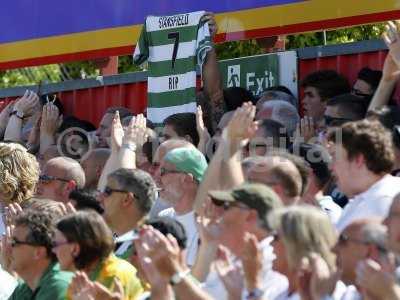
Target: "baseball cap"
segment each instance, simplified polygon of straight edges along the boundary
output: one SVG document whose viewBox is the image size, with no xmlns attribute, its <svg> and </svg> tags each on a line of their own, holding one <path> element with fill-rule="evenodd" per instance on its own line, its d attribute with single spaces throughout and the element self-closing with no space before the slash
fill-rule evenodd
<svg viewBox="0 0 400 300">
<path fill-rule="evenodd" d="M 197 182 L 201 182 L 208 165 L 206 160 L 204 156 L 200 151 L 195 148 L 189 148 L 177 148 L 170 151 L 165 155 L 164 160 L 169 163 L 174 165 L 177 171 L 191 174 L 195 178 Z"/>
<path fill-rule="evenodd" d="M 220 191 L 210 191 L 209 194 L 211 198 L 222 201 L 231 202 L 239 202 L 244 204 L 248 207 L 256 210 L 258 214 L 260 219 L 266 220 L 269 213 L 272 210 L 283 206 L 282 202 L 279 197 L 272 189 L 265 185 L 257 183 L 245 183 L 235 188 L 230 190 Z"/>
</svg>

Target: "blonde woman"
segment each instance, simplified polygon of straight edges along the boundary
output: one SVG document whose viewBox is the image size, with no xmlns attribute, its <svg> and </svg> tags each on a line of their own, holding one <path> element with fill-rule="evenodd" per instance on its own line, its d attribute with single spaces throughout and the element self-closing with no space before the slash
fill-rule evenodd
<svg viewBox="0 0 400 300">
<path fill-rule="evenodd" d="M 12 203 L 16 203 L 20 204 L 29 199 L 34 195 L 39 176 L 39 165 L 34 156 L 27 152 L 26 148 L 16 143 L 0 143 L 0 208 L 3 213 L 4 207 Z M 4 233 L 4 224 L 2 218 L 3 214 L 0 215 L 0 233 Z"/>
<path fill-rule="evenodd" d="M 337 236 L 334 228 L 328 216 L 321 210 L 315 207 L 307 205 L 289 207 L 279 211 L 273 216 L 273 221 L 275 229 L 273 247 L 277 257 L 273 266 L 275 270 L 285 275 L 289 281 L 289 286 L 288 291 L 279 297 L 278 300 L 289 299 L 313 299 L 310 283 L 313 270 L 312 269 L 317 262 L 324 265 L 328 274 L 334 274 L 336 270 L 336 258 L 334 254 L 331 250 L 336 242 Z M 335 289 L 336 279 L 331 289 Z"/>
<path fill-rule="evenodd" d="M 336 257 L 331 250 L 335 244 L 337 238 L 335 230 L 327 214 L 316 207 L 308 205 L 292 206 L 272 212 L 271 219 L 273 241 L 272 244 L 276 258 L 273 262 L 273 269 L 287 277 L 289 284 L 288 289 L 272 299 L 277 300 L 318 300 L 331 293 L 334 299 L 339 299 L 345 290 L 345 286 L 340 282 L 338 283 L 339 274 L 336 270 Z M 261 281 L 260 271 L 262 266 L 260 247 L 255 236 L 248 233 L 243 245 L 244 254 L 242 260 L 244 280 L 248 294 L 248 298 L 252 300 L 271 300 L 261 287 L 269 284 Z M 234 295 L 235 287 L 241 283 L 233 270 L 224 274 L 224 285 L 230 295 Z M 232 297 L 230 299 L 235 300 L 241 297 Z"/>
</svg>

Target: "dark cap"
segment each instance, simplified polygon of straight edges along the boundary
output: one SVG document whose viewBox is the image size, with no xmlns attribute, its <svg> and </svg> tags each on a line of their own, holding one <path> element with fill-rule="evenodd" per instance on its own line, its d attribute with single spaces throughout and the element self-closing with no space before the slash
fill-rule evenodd
<svg viewBox="0 0 400 300">
<path fill-rule="evenodd" d="M 283 205 L 278 195 L 270 188 L 265 185 L 257 183 L 243 183 L 243 184 L 231 190 L 219 191 L 210 191 L 209 194 L 211 198 L 222 201 L 231 202 L 239 202 L 244 204 L 248 207 L 257 211 L 260 219 L 266 220 L 269 213 L 274 209 L 282 207 Z"/>
</svg>

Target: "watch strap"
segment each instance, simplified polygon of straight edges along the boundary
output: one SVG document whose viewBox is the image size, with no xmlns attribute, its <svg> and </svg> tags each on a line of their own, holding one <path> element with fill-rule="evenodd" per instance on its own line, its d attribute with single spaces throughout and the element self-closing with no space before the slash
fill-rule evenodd
<svg viewBox="0 0 400 300">
<path fill-rule="evenodd" d="M 17 117 L 22 120 L 24 119 L 24 115 L 23 113 L 18 111 L 19 110 L 15 110 L 11 112 L 9 116 L 11 117 L 11 116 L 15 115 Z"/>
<path fill-rule="evenodd" d="M 169 283 L 173 286 L 178 284 L 190 273 L 190 269 L 186 269 L 188 270 L 178 272 L 173 275 L 170 279 Z"/>
</svg>

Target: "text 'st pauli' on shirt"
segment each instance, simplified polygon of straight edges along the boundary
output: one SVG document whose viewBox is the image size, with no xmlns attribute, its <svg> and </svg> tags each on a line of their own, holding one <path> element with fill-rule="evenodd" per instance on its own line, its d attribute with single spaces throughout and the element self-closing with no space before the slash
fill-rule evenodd
<svg viewBox="0 0 400 300">
<path fill-rule="evenodd" d="M 173 114 L 187 112 L 196 112 L 196 100 L 195 96 L 196 82 L 196 65 L 202 67 L 207 53 L 212 47 L 208 23 L 200 23 L 200 19 L 204 15 L 204 11 L 189 13 L 171 16 L 148 16 L 142 29 L 141 34 L 137 43 L 133 57 L 134 63 L 138 65 L 143 64 L 147 59 L 148 63 L 148 93 L 147 118 L 154 123 L 160 125 L 169 116 Z"/>
</svg>

